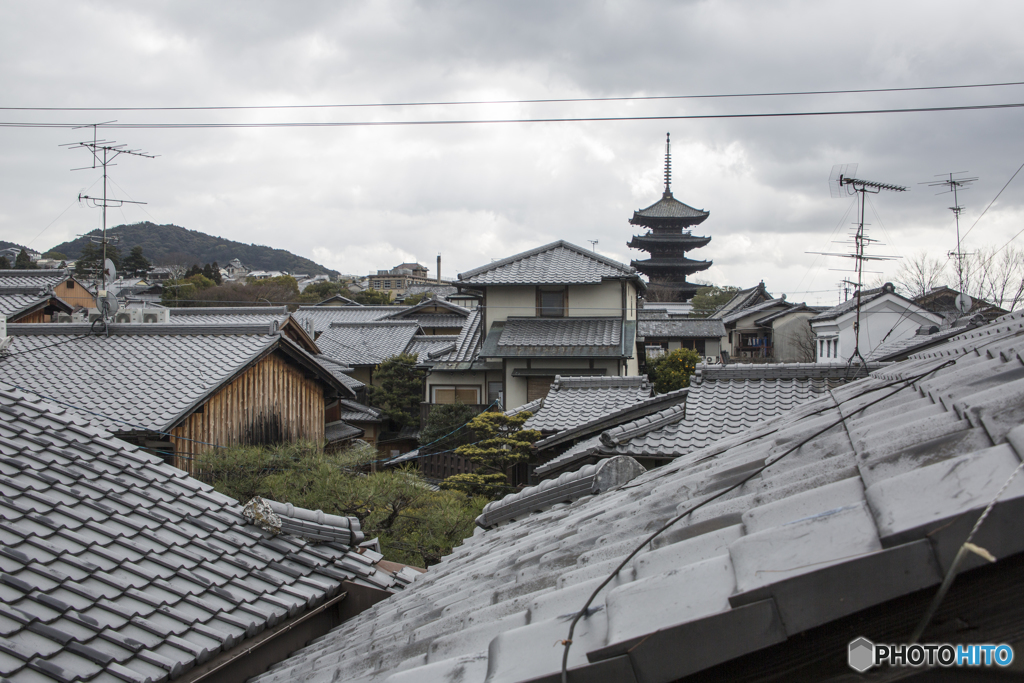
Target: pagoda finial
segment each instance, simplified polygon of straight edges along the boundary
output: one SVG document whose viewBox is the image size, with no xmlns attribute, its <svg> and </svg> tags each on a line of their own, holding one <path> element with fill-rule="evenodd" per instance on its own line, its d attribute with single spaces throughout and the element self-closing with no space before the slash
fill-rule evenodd
<svg viewBox="0 0 1024 683">
<path fill-rule="evenodd" d="M 670 140 L 670 133 L 666 133 L 665 173 L 665 188 L 663 196 L 665 198 L 672 198 L 671 187 L 671 163 Z"/>
</svg>

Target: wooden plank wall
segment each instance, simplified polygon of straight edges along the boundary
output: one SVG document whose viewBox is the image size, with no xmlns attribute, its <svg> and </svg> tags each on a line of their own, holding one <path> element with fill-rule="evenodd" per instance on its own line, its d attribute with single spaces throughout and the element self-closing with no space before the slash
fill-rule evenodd
<svg viewBox="0 0 1024 683">
<path fill-rule="evenodd" d="M 54 288 L 54 296 L 55 296 L 73 307 L 78 306 L 85 308 L 96 308 L 96 299 L 82 286 L 70 277 L 69 279 L 59 283 Z M 71 289 L 67 286 L 72 285 Z"/>
<path fill-rule="evenodd" d="M 216 446 L 259 445 L 304 440 L 322 443 L 324 439 L 325 403 L 322 383 L 309 377 L 278 354 L 272 354 L 259 362 L 211 397 L 205 405 L 172 430 L 171 440 L 175 448 L 175 466 L 195 476 L 202 473 L 202 459 L 216 457 Z"/>
<path fill-rule="evenodd" d="M 32 313 L 19 318 L 15 321 L 10 321 L 8 322 L 27 323 L 46 323 L 50 322 L 51 316 L 46 313 L 45 309 L 41 309 Z"/>
</svg>

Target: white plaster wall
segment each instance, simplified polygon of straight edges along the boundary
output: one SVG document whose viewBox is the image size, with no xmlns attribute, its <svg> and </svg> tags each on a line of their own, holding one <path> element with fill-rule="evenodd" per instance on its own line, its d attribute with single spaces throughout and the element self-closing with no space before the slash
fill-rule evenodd
<svg viewBox="0 0 1024 683">
<path fill-rule="evenodd" d="M 929 312 L 912 305 L 908 310 L 908 303 L 893 295 L 887 295 L 862 307 L 861 314 L 861 331 L 859 343 L 860 352 L 864 357 L 883 343 L 887 343 L 915 335 L 920 326 L 941 324 L 941 316 Z M 853 326 L 856 319 L 855 312 L 851 312 L 825 325 L 813 325 L 817 337 L 838 330 L 839 338 L 839 361 L 849 361 L 856 347 Z M 835 362 L 836 359 L 819 359 L 819 362 Z"/>
<path fill-rule="evenodd" d="M 510 317 L 535 317 L 536 311 L 536 295 L 534 286 L 489 286 L 486 290 L 486 302 L 487 310 L 486 314 L 488 329 L 494 322 L 503 321 Z"/>
<path fill-rule="evenodd" d="M 605 281 L 598 285 L 575 285 L 569 287 L 568 298 L 569 317 L 620 317 L 623 311 L 621 281 Z M 635 318 L 635 303 L 633 317 Z"/>
</svg>

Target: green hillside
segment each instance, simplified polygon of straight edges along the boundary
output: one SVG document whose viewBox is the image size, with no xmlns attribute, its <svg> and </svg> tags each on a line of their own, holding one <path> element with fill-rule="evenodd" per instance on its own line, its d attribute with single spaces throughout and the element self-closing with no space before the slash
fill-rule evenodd
<svg viewBox="0 0 1024 683">
<path fill-rule="evenodd" d="M 24 246 L 16 243 L 0 240 L 0 249 L 4 249 L 12 247 L 21 249 L 25 249 Z"/>
<path fill-rule="evenodd" d="M 326 273 L 337 277 L 338 272 L 285 250 L 254 244 L 246 244 L 171 225 L 157 225 L 149 222 L 130 225 L 121 225 L 108 229 L 108 235 L 120 236 L 118 247 L 122 255 L 128 254 L 133 247 L 142 246 L 144 255 L 155 265 L 186 265 L 211 263 L 215 261 L 222 267 L 236 257 L 248 268 L 258 270 L 276 270 L 314 275 Z M 89 237 L 83 236 L 74 240 L 56 245 L 51 249 L 64 253 L 70 259 L 78 258 Z M 88 234 L 99 235 L 101 231 L 97 229 Z"/>
</svg>

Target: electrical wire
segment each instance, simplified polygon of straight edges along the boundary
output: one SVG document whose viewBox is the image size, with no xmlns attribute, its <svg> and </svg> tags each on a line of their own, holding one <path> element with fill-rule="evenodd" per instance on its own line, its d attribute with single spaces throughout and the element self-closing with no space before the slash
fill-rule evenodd
<svg viewBox="0 0 1024 683">
<path fill-rule="evenodd" d="M 994 203 L 1008 186 L 1024 167 L 1024 163 L 1023 163 L 996 195 L 963 236 L 961 242 L 966 238 Z"/>
<path fill-rule="evenodd" d="M 1024 107 L 1024 102 L 991 104 L 926 107 L 807 111 L 707 114 L 591 117 L 557 117 L 482 119 L 457 119 L 390 121 L 276 122 L 230 123 L 125 123 L 114 122 L 107 124 L 35 122 L 0 122 L 0 128 L 31 129 L 75 129 L 95 125 L 100 128 L 128 130 L 141 129 L 243 129 L 270 128 L 345 128 L 464 125 L 479 124 L 570 123 L 648 121 L 748 119 L 794 118 L 825 116 L 844 116 L 878 114 L 923 113 L 1012 109 Z"/>
<path fill-rule="evenodd" d="M 888 88 L 804 91 L 790 91 L 720 94 L 645 96 L 617 96 L 586 98 L 552 98 L 530 99 L 408 102 L 382 103 L 362 103 L 283 105 L 193 106 L 163 107 L 0 107 L 0 111 L 97 111 L 173 111 L 258 110 L 402 107 L 528 104 L 605 102 L 624 101 L 646 101 L 669 100 L 777 97 L 823 95 L 884 93 L 986 88 L 1024 85 L 1024 82 L 998 82 L 994 83 Z"/>
</svg>

